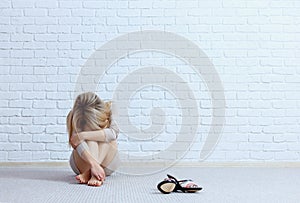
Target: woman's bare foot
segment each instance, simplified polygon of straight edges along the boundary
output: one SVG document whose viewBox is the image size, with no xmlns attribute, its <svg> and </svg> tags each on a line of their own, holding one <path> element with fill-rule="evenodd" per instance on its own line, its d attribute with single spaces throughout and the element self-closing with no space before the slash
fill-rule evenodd
<svg viewBox="0 0 300 203">
<path fill-rule="evenodd" d="M 92 178 L 93 176 L 100 181 L 100 180 L 103 181 L 104 181 L 106 177 L 105 176 L 105 172 L 103 168 L 98 164 L 96 163 L 97 164 L 92 164 L 91 171 L 90 169 Z"/>
<path fill-rule="evenodd" d="M 94 176 L 92 176 L 90 180 L 89 180 L 87 184 L 90 186 L 97 186 L 95 187 L 101 186 L 103 182 L 99 180 Z"/>
<path fill-rule="evenodd" d="M 92 171 L 88 170 L 83 173 L 76 176 L 76 179 L 79 183 L 84 184 L 88 183 L 88 182 L 91 177 L 91 172 Z"/>
</svg>

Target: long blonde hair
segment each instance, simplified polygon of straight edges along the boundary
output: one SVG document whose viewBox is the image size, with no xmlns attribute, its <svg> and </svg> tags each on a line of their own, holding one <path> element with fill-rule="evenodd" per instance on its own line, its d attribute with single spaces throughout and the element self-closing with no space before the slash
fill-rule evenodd
<svg viewBox="0 0 300 203">
<path fill-rule="evenodd" d="M 111 102 L 105 102 L 100 99 L 95 93 L 91 92 L 86 92 L 78 95 L 74 103 L 72 110 L 68 113 L 66 122 L 69 136 L 69 144 L 73 132 L 79 132 L 87 130 L 97 130 L 109 127 L 111 123 Z"/>
</svg>

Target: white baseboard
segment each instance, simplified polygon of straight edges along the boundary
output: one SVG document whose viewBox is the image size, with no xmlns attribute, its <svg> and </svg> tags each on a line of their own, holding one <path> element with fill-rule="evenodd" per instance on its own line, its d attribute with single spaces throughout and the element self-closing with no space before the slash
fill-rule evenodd
<svg viewBox="0 0 300 203">
<path fill-rule="evenodd" d="M 179 162 L 173 165 L 170 163 L 158 163 L 160 162 L 155 163 L 151 162 L 152 163 L 132 162 L 124 162 L 123 161 L 122 166 L 127 167 L 164 167 L 168 166 L 179 167 L 276 167 L 282 167 L 287 168 L 300 167 L 300 162 Z M 65 168 L 69 167 L 69 162 L 67 161 L 62 161 L 60 162 L 0 162 L 0 167 L 36 167 L 38 168 L 43 167 L 60 167 Z"/>
</svg>

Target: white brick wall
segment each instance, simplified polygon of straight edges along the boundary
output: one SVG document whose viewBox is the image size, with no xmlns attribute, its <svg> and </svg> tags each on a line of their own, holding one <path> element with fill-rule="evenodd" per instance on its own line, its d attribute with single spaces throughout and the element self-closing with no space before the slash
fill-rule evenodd
<svg viewBox="0 0 300 203">
<path fill-rule="evenodd" d="M 281 0 L 161 0 L 122 1 L 58 0 L 0 0 L 0 110 L 1 114 L 0 139 L 0 161 L 46 161 L 67 160 L 70 154 L 67 142 L 65 118 L 72 105 L 72 92 L 81 67 L 92 53 L 104 43 L 124 33 L 141 30 L 158 29 L 177 33 L 195 42 L 208 56 L 214 64 L 223 82 L 226 100 L 226 122 L 221 139 L 208 161 L 300 161 L 300 62 L 299 53 L 300 41 L 299 35 L 300 27 L 300 2 L 296 0 L 285 1 Z M 147 89 L 136 93 L 130 105 L 131 121 L 144 130 L 152 121 L 146 115 L 150 112 L 152 105 L 160 105 L 165 108 L 168 115 L 164 133 L 151 141 L 135 142 L 121 134 L 119 138 L 119 148 L 128 154 L 129 159 L 135 155 L 156 153 L 166 148 L 175 140 L 174 133 L 179 131 L 181 121 L 180 112 L 171 108 L 176 104 L 173 96 L 162 91 Z M 184 69 L 174 69 L 190 86 L 198 100 L 201 123 L 196 141 L 186 156 L 186 161 L 197 161 L 211 122 L 211 103 L 204 83 L 191 71 L 182 65 Z M 154 54 L 138 55 L 118 61 L 103 79 L 104 84 L 100 84 L 98 94 L 105 99 L 109 99 L 118 82 L 130 72 L 141 66 L 152 65 L 166 66 L 179 65 L 178 61 L 166 60 L 166 56 Z M 168 159 L 179 155 L 175 152 Z"/>
</svg>

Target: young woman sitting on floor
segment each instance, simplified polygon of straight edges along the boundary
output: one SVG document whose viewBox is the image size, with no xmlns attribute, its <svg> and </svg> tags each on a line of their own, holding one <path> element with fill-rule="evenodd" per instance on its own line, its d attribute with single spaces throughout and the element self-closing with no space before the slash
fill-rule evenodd
<svg viewBox="0 0 300 203">
<path fill-rule="evenodd" d="M 87 92 L 77 96 L 72 109 L 67 116 L 67 126 L 69 137 L 69 143 L 73 148 L 73 149 L 70 159 L 70 166 L 77 175 L 76 178 L 79 183 L 86 184 L 90 186 L 98 186 L 102 185 L 105 178 L 114 172 L 120 162 L 118 155 L 117 144 L 116 140 L 118 136 L 119 130 L 115 122 L 111 116 L 111 102 L 103 102 L 95 93 Z"/>
</svg>

